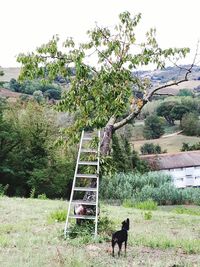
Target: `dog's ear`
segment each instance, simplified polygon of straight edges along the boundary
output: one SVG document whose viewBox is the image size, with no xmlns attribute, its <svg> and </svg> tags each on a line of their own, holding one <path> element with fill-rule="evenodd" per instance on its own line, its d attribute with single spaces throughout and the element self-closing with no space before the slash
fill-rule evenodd
<svg viewBox="0 0 200 267">
<path fill-rule="evenodd" d="M 126 223 L 127 221 L 128 229 L 129 231 L 129 218 L 127 218 Z"/>
</svg>

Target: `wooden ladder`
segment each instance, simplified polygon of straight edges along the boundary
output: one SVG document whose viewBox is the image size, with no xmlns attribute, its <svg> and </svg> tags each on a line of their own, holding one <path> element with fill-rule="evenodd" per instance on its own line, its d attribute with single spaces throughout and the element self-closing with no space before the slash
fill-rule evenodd
<svg viewBox="0 0 200 267">
<path fill-rule="evenodd" d="M 93 140 L 92 134 L 95 134 L 90 132 L 85 132 L 83 129 L 81 136 L 75 171 L 74 176 L 71 193 L 69 203 L 65 226 L 64 233 L 65 239 L 70 232 L 69 221 L 71 219 L 86 219 L 95 221 L 95 230 L 94 235 L 97 236 L 98 213 L 98 201 L 99 183 L 100 149 L 100 130 L 98 130 L 94 137 L 98 138 L 98 143 L 97 148 L 94 149 L 89 147 L 84 148 L 84 145 Z M 75 205 L 83 205 L 90 206 L 95 208 L 95 215 L 78 215 L 73 213 Z M 83 191 L 87 194 L 94 196 L 94 200 L 83 199 L 79 200 L 75 199 L 74 193 L 78 191 Z M 79 168 L 84 165 L 87 166 L 93 166 L 95 170 L 93 174 L 79 173 Z M 89 187 L 83 186 L 77 186 L 77 183 L 80 182 L 80 179 L 84 179 L 90 181 L 96 181 L 94 187 L 91 186 L 91 182 Z M 84 161 L 80 160 L 81 156 L 87 155 L 96 154 L 96 161 Z"/>
</svg>

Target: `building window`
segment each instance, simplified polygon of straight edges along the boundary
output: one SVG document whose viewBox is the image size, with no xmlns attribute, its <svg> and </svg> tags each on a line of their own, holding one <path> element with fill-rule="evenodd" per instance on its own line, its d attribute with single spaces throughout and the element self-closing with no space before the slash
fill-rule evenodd
<svg viewBox="0 0 200 267">
<path fill-rule="evenodd" d="M 176 178 L 176 181 L 183 181 L 185 179 L 183 178 Z"/>
</svg>

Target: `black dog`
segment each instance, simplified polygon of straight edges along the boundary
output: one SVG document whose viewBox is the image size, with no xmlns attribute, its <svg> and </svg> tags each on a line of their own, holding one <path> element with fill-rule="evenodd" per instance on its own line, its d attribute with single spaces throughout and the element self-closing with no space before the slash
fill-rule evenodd
<svg viewBox="0 0 200 267">
<path fill-rule="evenodd" d="M 126 255 L 126 251 L 128 236 L 129 224 L 129 220 L 127 217 L 127 220 L 123 221 L 122 224 L 122 228 L 121 230 L 114 233 L 113 232 L 112 239 L 112 255 L 114 258 L 114 247 L 117 242 L 119 248 L 118 255 L 119 257 L 120 255 L 121 250 L 122 246 L 122 243 L 125 242 L 125 253 Z"/>
</svg>

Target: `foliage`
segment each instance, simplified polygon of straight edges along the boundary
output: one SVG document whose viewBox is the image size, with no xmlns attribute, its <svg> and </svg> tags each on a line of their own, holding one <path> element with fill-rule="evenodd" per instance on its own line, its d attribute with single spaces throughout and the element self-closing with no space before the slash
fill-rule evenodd
<svg viewBox="0 0 200 267">
<path fill-rule="evenodd" d="M 147 220 L 151 220 L 152 218 L 152 212 L 150 211 L 146 212 L 144 212 L 144 219 Z"/>
<path fill-rule="evenodd" d="M 26 80 L 22 82 L 18 82 L 18 81 L 12 78 L 8 84 L 7 84 L 3 86 L 15 92 L 18 92 L 24 94 L 32 95 L 37 91 L 41 91 L 44 95 L 44 96 L 49 98 L 50 99 L 60 99 L 61 97 L 61 87 L 54 83 L 50 83 L 44 84 L 42 83 L 38 80 Z"/>
<path fill-rule="evenodd" d="M 153 154 L 158 154 L 163 153 L 166 151 L 162 151 L 161 146 L 157 144 L 149 143 L 145 143 L 145 144 L 141 146 L 140 150 L 141 150 L 142 155 Z"/>
<path fill-rule="evenodd" d="M 30 102 L 22 108 L 20 104 L 10 105 L 7 103 L 1 102 L 0 109 L 0 142 L 1 146 L 0 155 L 0 176 L 1 184 L 3 185 L 10 184 L 6 194 L 13 196 L 36 196 L 45 193 L 47 197 L 69 197 L 71 188 L 71 182 L 73 175 L 75 163 L 74 154 L 75 150 L 73 147 L 69 148 L 65 148 L 63 145 L 59 147 L 55 147 L 54 143 L 56 138 L 59 133 L 57 127 L 55 113 L 49 113 L 46 108 L 35 103 Z"/>
<path fill-rule="evenodd" d="M 175 102 L 170 101 L 166 101 L 164 102 L 163 102 L 158 106 L 157 111 L 157 115 L 165 118 L 165 119 L 169 124 L 170 125 L 174 125 L 174 118 L 171 114 L 171 112 L 174 107 L 177 103 Z"/>
<path fill-rule="evenodd" d="M 133 114 L 117 128 L 119 128 L 127 123 L 139 114 L 142 107 L 146 104 L 147 100 L 145 100 L 147 90 L 150 88 L 150 80 L 139 77 L 133 74 L 136 69 L 153 63 L 157 69 L 165 67 L 165 61 L 169 59 L 185 57 L 189 50 L 188 48 L 176 49 L 178 48 L 161 49 L 158 45 L 155 35 L 155 29 L 150 29 L 146 34 L 146 39 L 142 43 L 138 43 L 135 32 L 138 25 L 141 19 L 141 14 L 132 17 L 130 13 L 126 11 L 119 15 L 119 23 L 112 30 L 107 27 L 99 27 L 98 25 L 93 29 L 88 31 L 88 42 L 83 44 L 76 44 L 70 37 L 65 41 L 61 50 L 59 50 L 59 40 L 58 36 L 54 36 L 48 43 L 38 47 L 34 53 L 22 54 L 18 55 L 18 62 L 22 63 L 20 79 L 36 79 L 40 78 L 43 82 L 47 81 L 50 82 L 54 81 L 57 77 L 61 77 L 69 82 L 69 89 L 60 102 L 58 109 L 61 111 L 66 111 L 79 114 L 76 118 L 74 124 L 67 129 L 68 139 L 76 139 L 79 135 L 80 129 L 88 126 L 94 128 L 104 127 L 113 116 L 119 123 L 125 114 Z M 97 64 L 92 66 L 86 64 L 88 55 L 94 58 Z M 136 45 L 138 49 L 134 49 Z"/>
<path fill-rule="evenodd" d="M 141 201 L 136 201 L 133 199 L 125 199 L 122 204 L 124 206 L 122 207 L 130 208 L 135 207 L 133 208 L 144 210 L 157 210 L 157 203 L 154 201 L 150 199 L 151 200 Z"/>
<path fill-rule="evenodd" d="M 67 213 L 66 209 L 58 209 L 58 210 L 51 212 L 48 216 L 48 221 L 49 223 L 58 222 L 64 222 L 66 219 Z"/>
<path fill-rule="evenodd" d="M 34 90 L 33 96 L 35 100 L 39 103 L 41 103 L 45 100 L 44 99 L 42 91 L 38 90 L 36 90 L 35 92 Z"/>
<path fill-rule="evenodd" d="M 175 120 L 181 120 L 184 115 L 185 114 L 189 112 L 189 108 L 188 107 L 183 105 L 184 104 L 179 104 L 175 105 L 172 109 L 170 113 L 172 118 Z"/>
<path fill-rule="evenodd" d="M 145 138 L 148 139 L 156 139 L 160 137 L 160 136 L 164 134 L 164 122 L 162 118 L 155 115 L 151 115 L 147 117 L 145 121 L 145 124 L 143 132 Z"/>
<path fill-rule="evenodd" d="M 0 196 L 4 196 L 5 195 L 9 185 L 8 184 L 4 186 L 1 184 L 0 185 Z"/>
<path fill-rule="evenodd" d="M 136 151 L 132 148 L 131 148 L 130 144 L 127 139 L 127 138 L 121 135 L 114 134 L 112 140 L 112 150 L 111 155 L 115 172 L 125 172 L 125 173 L 129 172 L 133 170 L 143 173 L 148 170 L 148 166 L 147 166 L 146 162 L 142 161 Z"/>
<path fill-rule="evenodd" d="M 114 199 L 124 201 L 124 206 L 135 206 L 135 203 L 147 201 L 151 199 L 160 205 L 181 204 L 193 204 L 200 205 L 200 188 L 186 188 L 183 190 L 174 187 L 171 181 L 171 177 L 165 174 L 158 172 L 152 172 L 150 173 L 146 173 L 142 175 L 138 173 L 134 174 L 133 173 L 125 174 L 116 174 L 111 177 L 103 177 L 100 186 L 100 197 L 104 199 Z"/>
<path fill-rule="evenodd" d="M 156 189 L 162 185 L 171 181 L 171 177 L 167 175 L 162 174 L 162 175 L 158 172 L 141 174 L 136 172 L 137 173 L 127 173 L 129 174 L 122 173 L 118 173 L 114 174 L 110 177 L 106 176 L 103 177 L 101 182 L 100 185 L 100 194 L 101 198 L 106 199 L 119 199 L 122 201 L 126 199 L 133 199 L 141 197 L 138 195 L 141 191 L 146 185 L 150 185 L 152 188 L 156 188 Z M 147 200 L 152 198 L 150 197 L 147 196 L 146 198 L 141 201 Z"/>
<path fill-rule="evenodd" d="M 147 201 L 140 202 L 136 202 L 134 207 L 138 209 L 145 210 L 157 210 L 157 203 L 155 201 L 151 200 L 145 200 Z"/>
<path fill-rule="evenodd" d="M 44 200 L 48 199 L 45 193 L 41 194 L 40 194 L 36 197 L 39 199 Z"/>
<path fill-rule="evenodd" d="M 183 143 L 181 150 L 182 151 L 187 151 L 200 150 L 200 142 L 196 143 L 192 145 L 191 145 L 187 143 Z"/>
<path fill-rule="evenodd" d="M 178 96 L 189 96 L 194 97 L 194 94 L 192 90 L 186 89 L 180 89 L 177 95 Z"/>
<path fill-rule="evenodd" d="M 174 125 L 174 121 L 177 120 L 181 120 L 184 114 L 189 112 L 190 110 L 187 106 L 176 101 L 165 101 L 161 103 L 157 109 L 157 115 L 160 116 L 164 117 L 165 119 L 169 124 L 170 125 Z"/>
<path fill-rule="evenodd" d="M 184 115 L 181 121 L 181 128 L 182 128 L 185 135 L 195 136 L 199 136 L 200 134 L 200 122 L 197 114 L 192 113 L 188 113 Z"/>
</svg>

